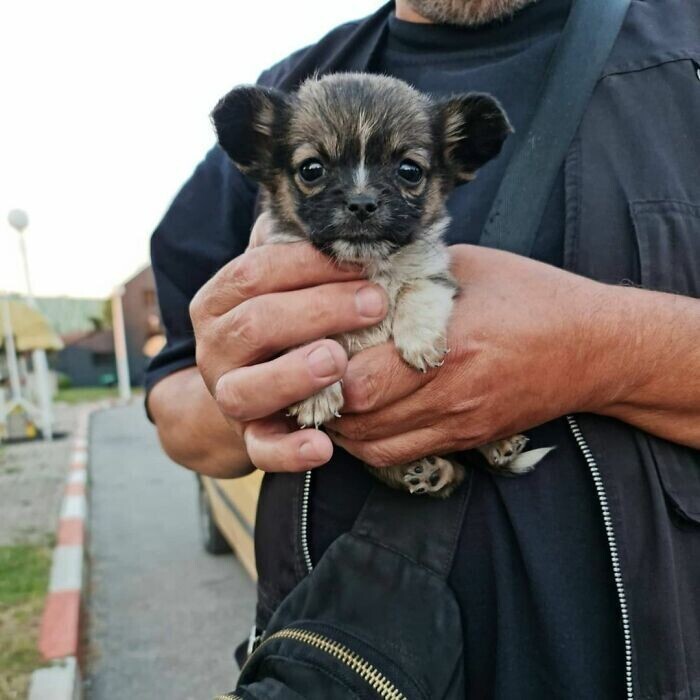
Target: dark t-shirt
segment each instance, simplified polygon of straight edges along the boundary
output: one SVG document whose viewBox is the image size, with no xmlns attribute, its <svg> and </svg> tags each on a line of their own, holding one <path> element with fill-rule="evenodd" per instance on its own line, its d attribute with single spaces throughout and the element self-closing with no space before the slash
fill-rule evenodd
<svg viewBox="0 0 700 700">
<path fill-rule="evenodd" d="M 563 419 L 529 431 L 530 447 L 557 445 L 557 449 L 527 478 L 502 478 L 478 467 L 473 470 L 471 493 L 455 566 L 450 578 L 461 608 L 465 639 L 465 666 L 469 698 L 535 699 L 616 698 L 625 696 L 620 617 L 603 523 L 591 476 Z M 436 96 L 467 90 L 491 92 L 503 103 L 516 130 L 524 129 L 534 106 L 547 63 L 567 14 L 570 0 L 543 0 L 517 13 L 512 20 L 473 29 L 410 24 L 391 18 L 387 40 L 371 69 L 395 75 Z M 151 366 L 148 385 L 179 368 L 193 364 L 194 342 L 178 305 L 193 296 L 192 265 L 213 275 L 221 261 L 242 253 L 252 221 L 255 189 L 246 179 L 230 180 L 215 151 L 208 156 L 197 176 L 169 211 L 163 224 L 183 232 L 199 230 L 202 217 L 221 217 L 215 238 L 181 237 L 175 246 L 167 238 L 153 237 L 153 259 L 159 281 L 159 296 L 169 339 L 168 349 Z M 313 472 L 310 523 L 312 559 L 317 561 L 330 543 L 350 528 L 372 484 L 372 478 L 355 459 L 338 448 L 330 464 Z M 514 145 L 509 141 L 500 157 L 483 167 L 475 181 L 456 190 L 448 202 L 453 221 L 447 236 L 450 243 L 476 243 Z M 532 257 L 561 266 L 564 225 L 563 175 L 559 178 L 552 192 Z M 263 557 L 276 558 L 275 542 L 259 548 Z M 274 504 L 268 504 L 268 527 L 274 532 Z M 222 191 L 226 193 L 224 209 L 219 202 Z"/>
<path fill-rule="evenodd" d="M 472 29 L 441 25 L 427 25 L 401 21 L 392 15 L 389 20 L 389 32 L 384 50 L 379 54 L 375 70 L 404 80 L 418 89 L 438 98 L 465 91 L 485 92 L 494 95 L 504 107 L 515 130 L 520 131 L 526 128 L 535 106 L 547 64 L 567 15 L 571 0 L 548 0 L 521 11 L 510 21 Z M 501 155 L 489 163 L 478 172 L 477 178 L 466 186 L 466 195 L 458 189 L 448 203 L 454 223 L 448 234 L 449 242 L 477 243 L 514 146 L 514 138 L 506 141 Z M 534 243 L 533 258 L 559 266 L 563 259 L 564 202 L 563 177 L 559 177 L 553 190 L 540 234 Z"/>
</svg>

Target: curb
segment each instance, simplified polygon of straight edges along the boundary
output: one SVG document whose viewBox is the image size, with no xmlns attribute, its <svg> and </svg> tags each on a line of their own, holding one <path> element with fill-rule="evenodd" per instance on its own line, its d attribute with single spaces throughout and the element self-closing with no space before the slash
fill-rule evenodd
<svg viewBox="0 0 700 700">
<path fill-rule="evenodd" d="M 87 506 L 86 490 L 87 486 L 88 445 L 87 436 L 90 415 L 95 408 L 82 410 L 78 417 L 77 426 L 70 454 L 68 475 L 66 481 L 52 562 L 48 592 L 40 626 L 38 646 L 43 658 L 52 665 L 33 671 L 28 700 L 80 700 L 82 696 L 82 687 L 78 657 L 80 638 L 80 617 L 84 586 L 84 565 L 86 530 Z"/>
</svg>

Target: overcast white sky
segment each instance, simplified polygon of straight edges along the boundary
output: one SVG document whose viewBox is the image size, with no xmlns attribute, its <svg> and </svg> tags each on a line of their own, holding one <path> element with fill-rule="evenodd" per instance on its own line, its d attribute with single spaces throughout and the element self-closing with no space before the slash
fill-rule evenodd
<svg viewBox="0 0 700 700">
<path fill-rule="evenodd" d="M 16 235 L 6 222 L 10 208 L 24 208 L 31 218 L 27 238 L 34 291 L 40 295 L 104 296 L 148 261 L 148 237 L 175 193 L 214 140 L 207 115 L 220 96 L 237 83 L 254 81 L 260 71 L 344 21 L 368 14 L 379 6 L 383 0 L 121 0 L 1 0 L 0 15 L 0 290 L 24 291 Z"/>
</svg>

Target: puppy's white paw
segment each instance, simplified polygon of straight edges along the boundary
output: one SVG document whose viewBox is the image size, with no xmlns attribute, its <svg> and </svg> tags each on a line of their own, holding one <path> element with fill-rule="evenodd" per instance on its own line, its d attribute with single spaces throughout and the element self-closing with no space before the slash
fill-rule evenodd
<svg viewBox="0 0 700 700">
<path fill-rule="evenodd" d="M 554 447 L 541 448 L 524 452 L 523 451 L 529 439 L 522 435 L 516 435 L 509 438 L 493 442 L 479 448 L 477 448 L 495 470 L 503 474 L 518 476 L 531 472 L 534 468 Z"/>
<path fill-rule="evenodd" d="M 464 477 L 464 468 L 460 465 L 440 457 L 428 457 L 398 468 L 403 472 L 402 480 L 404 487 L 414 494 L 425 494 L 442 498 L 448 497 L 462 481 Z"/>
<path fill-rule="evenodd" d="M 441 366 L 444 362 L 445 355 L 449 352 L 444 334 L 437 334 L 416 329 L 412 335 L 406 335 L 394 336 L 394 341 L 397 348 L 402 357 L 410 366 L 424 373 L 429 369 Z"/>
<path fill-rule="evenodd" d="M 298 424 L 303 428 L 312 426 L 316 428 L 334 418 L 339 417 L 344 402 L 341 382 L 336 382 L 314 395 L 290 407 L 287 415 L 296 417 Z"/>
<path fill-rule="evenodd" d="M 525 447 L 529 439 L 522 435 L 516 435 L 511 437 L 493 442 L 478 448 L 487 460 L 490 465 L 499 469 L 503 469 L 519 455 Z"/>
<path fill-rule="evenodd" d="M 392 336 L 397 349 L 405 361 L 411 366 L 423 372 L 431 368 L 441 366 L 448 349 L 446 336 L 455 293 L 456 285 L 439 283 L 429 280 L 423 280 L 406 285 L 397 304 L 392 329 Z M 444 279 L 450 279 L 446 271 Z"/>
</svg>

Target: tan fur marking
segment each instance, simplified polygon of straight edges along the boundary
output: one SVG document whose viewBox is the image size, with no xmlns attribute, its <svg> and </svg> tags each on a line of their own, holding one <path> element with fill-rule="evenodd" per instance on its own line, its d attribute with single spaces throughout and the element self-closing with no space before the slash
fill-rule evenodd
<svg viewBox="0 0 700 700">
<path fill-rule="evenodd" d="M 431 162 L 430 159 L 430 152 L 426 149 L 410 149 L 404 153 L 404 157 L 414 161 L 426 171 L 430 169 Z"/>
<path fill-rule="evenodd" d="M 292 156 L 292 166 L 297 169 L 302 163 L 310 158 L 318 158 L 319 156 L 318 150 L 310 143 L 305 143 L 295 149 Z"/>
<path fill-rule="evenodd" d="M 258 132 L 266 136 L 272 136 L 272 127 L 274 123 L 274 106 L 266 100 L 262 108 L 258 114 L 254 127 Z"/>
<path fill-rule="evenodd" d="M 291 182 L 285 177 L 281 177 L 277 193 L 276 202 L 284 216 L 286 220 L 296 225 L 300 231 L 307 233 L 305 226 L 297 214 L 293 195 L 290 188 Z"/>
</svg>

